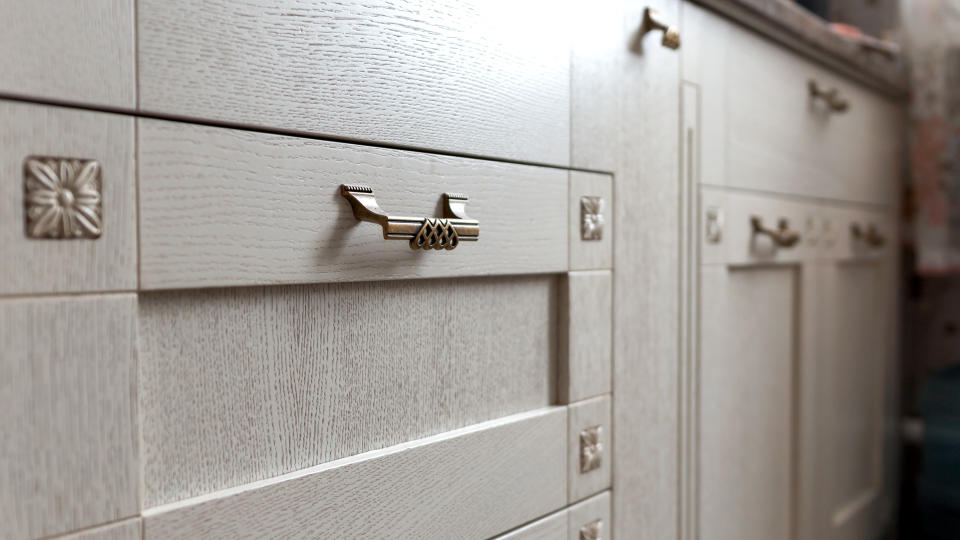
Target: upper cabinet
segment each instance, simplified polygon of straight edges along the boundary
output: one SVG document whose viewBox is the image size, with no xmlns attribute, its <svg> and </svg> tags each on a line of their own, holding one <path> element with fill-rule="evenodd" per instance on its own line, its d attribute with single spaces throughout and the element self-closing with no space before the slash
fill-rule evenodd
<svg viewBox="0 0 960 540">
<path fill-rule="evenodd" d="M 701 97 L 699 123 L 701 150 L 701 181 L 706 184 L 886 205 L 895 201 L 901 160 L 901 109 L 897 101 L 840 75 L 715 14 L 687 2 L 683 8 L 684 42 L 683 80 L 698 86 Z"/>
<path fill-rule="evenodd" d="M 569 9 L 565 2 L 539 0 L 533 2 L 426 0 L 392 3 L 370 3 L 305 0 L 279 3 L 267 0 L 247 1 L 142 0 L 138 5 L 138 43 L 140 110 L 152 113 L 404 147 L 567 166 L 570 153 L 570 54 Z"/>
</svg>

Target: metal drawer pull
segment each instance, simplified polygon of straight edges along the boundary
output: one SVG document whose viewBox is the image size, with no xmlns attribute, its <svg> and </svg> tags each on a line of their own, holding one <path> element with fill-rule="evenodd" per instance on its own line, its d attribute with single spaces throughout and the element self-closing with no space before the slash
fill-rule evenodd
<svg viewBox="0 0 960 540">
<path fill-rule="evenodd" d="M 773 242 L 778 247 L 791 247 L 798 243 L 800 236 L 798 233 L 789 230 L 789 224 L 787 219 L 781 218 L 778 222 L 778 226 L 776 230 L 764 227 L 762 220 L 759 216 L 752 216 L 751 219 L 752 230 L 754 235 L 762 235 L 769 236 Z"/>
<path fill-rule="evenodd" d="M 835 88 L 827 90 L 820 88 L 817 82 L 811 79 L 808 82 L 809 95 L 814 99 L 820 99 L 824 101 L 832 112 L 836 112 L 841 113 L 847 111 L 849 107 L 849 103 L 839 95 L 839 91 Z"/>
<path fill-rule="evenodd" d="M 378 224 L 382 227 L 384 239 L 399 239 L 408 240 L 412 249 L 454 250 L 461 241 L 477 241 L 479 236 L 479 222 L 466 216 L 465 209 L 468 199 L 465 195 L 448 193 L 443 194 L 444 205 L 442 218 L 422 217 L 406 217 L 388 216 L 377 204 L 372 188 L 366 186 L 340 185 L 340 192 L 350 203 L 355 217 L 359 220 Z"/>
<path fill-rule="evenodd" d="M 681 44 L 680 35 L 677 27 L 668 25 L 661 17 L 657 11 L 647 7 L 644 11 L 643 21 L 639 30 L 640 39 L 651 31 L 657 30 L 663 32 L 663 36 L 661 42 L 662 46 L 675 50 L 679 48 Z"/>
<path fill-rule="evenodd" d="M 856 240 L 862 241 L 872 248 L 879 248 L 884 246 L 886 242 L 885 238 L 875 226 L 871 223 L 865 230 L 857 223 L 853 223 L 851 226 L 851 233 Z"/>
</svg>

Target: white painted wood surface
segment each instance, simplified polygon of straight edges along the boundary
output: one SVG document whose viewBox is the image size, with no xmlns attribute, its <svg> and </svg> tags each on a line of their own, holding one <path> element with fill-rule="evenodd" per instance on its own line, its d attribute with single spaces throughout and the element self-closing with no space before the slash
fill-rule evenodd
<svg viewBox="0 0 960 540">
<path fill-rule="evenodd" d="M 591 270 L 612 268 L 613 264 L 613 193 L 612 179 L 611 175 L 570 171 L 570 178 L 568 215 L 569 219 L 569 270 Z M 583 221 L 583 210 L 581 201 L 582 197 L 601 197 L 601 214 L 603 222 L 602 238 L 595 240 L 585 240 L 582 235 Z"/>
<path fill-rule="evenodd" d="M 553 403 L 557 284 L 553 276 L 463 279 L 153 293 L 140 295 L 140 408 L 142 417 L 145 508 L 257 480 Z"/>
<path fill-rule="evenodd" d="M 800 273 L 798 265 L 762 266 L 750 267 L 704 266 L 701 271 L 700 308 L 701 312 L 700 451 L 700 535 L 705 540 L 762 540 L 791 538 L 793 524 L 796 397 L 794 385 L 798 359 L 796 349 L 800 300 Z"/>
<path fill-rule="evenodd" d="M 595 521 L 600 520 L 600 538 L 612 538 L 611 531 L 611 491 L 606 491 L 567 508 L 568 524 L 568 540 L 582 540 L 581 529 Z"/>
<path fill-rule="evenodd" d="M 101 526 L 97 526 L 79 531 L 56 537 L 56 540 L 140 540 L 142 531 L 140 518 L 133 518 Z"/>
<path fill-rule="evenodd" d="M 876 92 L 847 79 L 713 13 L 687 1 L 682 10 L 688 37 L 683 44 L 683 79 L 698 84 L 702 91 L 702 165 L 703 183 L 893 206 L 898 194 L 901 153 L 902 112 L 898 104 Z M 810 99 L 807 84 L 812 79 L 825 89 L 835 88 L 850 105 L 845 113 L 828 113 L 820 102 Z"/>
<path fill-rule="evenodd" d="M 563 272 L 568 268 L 567 172 L 557 169 L 475 160 L 153 120 L 139 120 L 141 260 L 141 285 L 148 289 L 482 275 Z M 438 216 L 443 192 L 456 192 L 468 195 L 467 214 L 481 223 L 479 241 L 462 243 L 455 251 L 412 251 L 406 241 L 384 240 L 379 226 L 356 220 L 347 201 L 339 193 L 340 184 L 363 184 L 372 187 L 382 209 L 394 216 Z"/>
<path fill-rule="evenodd" d="M 138 36 L 140 108 L 144 111 L 428 149 L 562 165 L 569 164 L 569 3 L 544 0 L 518 3 L 507 0 L 421 0 L 399 3 L 348 3 L 320 0 L 250 1 L 242 4 L 221 0 L 199 4 L 191 0 L 143 0 L 138 3 Z"/>
<path fill-rule="evenodd" d="M 520 525 L 564 506 L 566 499 L 566 443 L 566 407 L 553 407 L 500 419 L 308 469 L 302 471 L 144 512 L 145 538 L 196 538 L 279 537 L 308 538 L 329 535 L 345 538 L 485 538 Z"/>
<path fill-rule="evenodd" d="M 582 271 L 568 273 L 559 285 L 559 331 L 557 365 L 557 398 L 559 403 L 569 403 L 611 392 L 611 368 L 612 288 L 611 271 Z"/>
<path fill-rule="evenodd" d="M 610 395 L 606 395 L 582 401 L 569 405 L 568 447 L 568 461 L 567 465 L 569 493 L 568 502 L 573 503 L 611 487 L 613 465 L 611 441 L 616 439 L 613 429 Z M 600 443 L 602 447 L 600 466 L 587 472 L 581 472 L 581 444 L 580 435 L 582 431 L 597 426 L 601 428 Z"/>
<path fill-rule="evenodd" d="M 130 109 L 136 108 L 134 21 L 134 0 L 3 0 L 0 4 L 4 28 L 0 36 L 0 85 L 0 93 L 37 99 Z"/>
<path fill-rule="evenodd" d="M 67 108 L 0 101 L 0 205 L 0 295 L 133 290 L 137 287 L 136 180 L 134 172 L 134 120 L 119 115 L 72 110 Z M 95 159 L 101 164 L 103 210 L 102 235 L 97 239 L 36 239 L 27 237 L 24 208 L 24 160 L 30 156 L 47 156 Z"/>
<path fill-rule="evenodd" d="M 568 523 L 567 510 L 565 509 L 554 513 L 508 533 L 496 537 L 496 540 L 566 540 L 568 536 Z"/>
<path fill-rule="evenodd" d="M 139 511 L 138 437 L 136 406 L 136 297 L 132 294 L 73 298 L 16 299 L 0 301 L 0 428 L 3 460 L 0 464 L 0 537 L 15 538 L 47 536 L 133 515 Z"/>
</svg>

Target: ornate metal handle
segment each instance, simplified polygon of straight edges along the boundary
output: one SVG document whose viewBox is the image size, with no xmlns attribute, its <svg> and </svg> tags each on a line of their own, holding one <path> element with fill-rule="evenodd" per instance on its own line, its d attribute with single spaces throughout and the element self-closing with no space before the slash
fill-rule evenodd
<svg viewBox="0 0 960 540">
<path fill-rule="evenodd" d="M 865 230 L 857 223 L 853 223 L 851 226 L 851 233 L 855 239 L 865 242 L 870 248 L 879 248 L 884 246 L 886 242 L 885 238 L 875 226 L 871 223 Z"/>
<path fill-rule="evenodd" d="M 661 17 L 657 11 L 647 7 L 644 11 L 644 15 L 639 32 L 641 38 L 649 32 L 656 30 L 663 32 L 661 44 L 665 47 L 675 50 L 679 48 L 681 44 L 679 30 L 674 26 L 668 25 Z"/>
<path fill-rule="evenodd" d="M 456 248 L 461 241 L 477 241 L 479 236 L 479 222 L 466 216 L 465 209 L 468 198 L 464 195 L 448 193 L 443 194 L 444 205 L 443 218 L 421 217 L 404 217 L 390 216 L 381 210 L 375 198 L 372 188 L 366 186 L 340 185 L 340 192 L 350 203 L 355 217 L 359 220 L 378 224 L 382 226 L 384 239 L 398 239 L 409 240 L 409 244 L 412 249 L 424 249 L 451 250 Z"/>
<path fill-rule="evenodd" d="M 797 244 L 801 237 L 798 233 L 789 230 L 789 223 L 784 217 L 779 220 L 777 229 L 770 229 L 763 226 L 762 218 L 756 216 L 751 216 L 751 223 L 754 235 L 762 235 L 769 236 L 776 246 L 788 248 Z"/>
<path fill-rule="evenodd" d="M 808 82 L 809 95 L 814 99 L 821 99 L 826 103 L 831 111 L 841 113 L 847 111 L 849 107 L 848 101 L 842 98 L 836 88 L 832 88 L 828 90 L 820 88 L 817 82 L 811 79 Z"/>
</svg>

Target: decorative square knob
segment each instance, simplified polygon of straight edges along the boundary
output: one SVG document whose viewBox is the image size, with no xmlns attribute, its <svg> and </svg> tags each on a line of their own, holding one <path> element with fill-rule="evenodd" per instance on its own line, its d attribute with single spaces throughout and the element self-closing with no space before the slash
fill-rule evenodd
<svg viewBox="0 0 960 540">
<path fill-rule="evenodd" d="M 94 160 L 38 156 L 31 156 L 24 161 L 25 232 L 28 237 L 37 238 L 75 239 L 80 238 L 96 239 L 102 234 L 102 180 L 100 164 Z"/>
<path fill-rule="evenodd" d="M 600 467 L 602 463 L 603 446 L 602 441 L 602 426 L 595 426 L 583 430 L 580 434 L 580 473 L 587 473 Z"/>
<path fill-rule="evenodd" d="M 602 239 L 605 220 L 603 214 L 604 203 L 602 197 L 596 196 L 584 196 L 580 198 L 581 214 L 581 235 L 583 240 L 593 241 Z"/>
<path fill-rule="evenodd" d="M 603 523 L 601 519 L 598 519 L 581 527 L 579 531 L 579 540 L 601 540 L 602 536 L 602 529 Z"/>
</svg>

